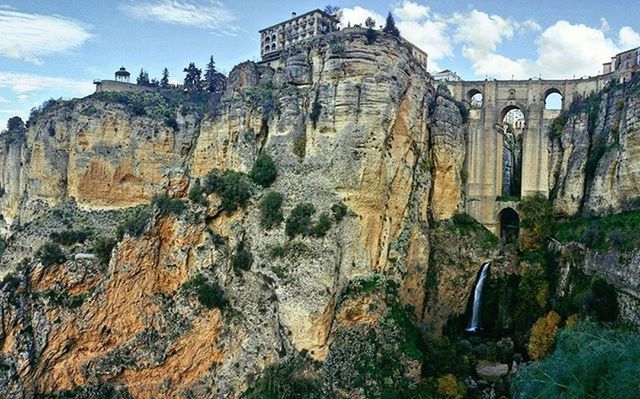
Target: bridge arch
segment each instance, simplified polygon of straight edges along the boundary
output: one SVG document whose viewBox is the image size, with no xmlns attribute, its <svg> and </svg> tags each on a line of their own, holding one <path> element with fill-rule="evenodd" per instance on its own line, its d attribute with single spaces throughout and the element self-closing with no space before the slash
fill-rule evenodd
<svg viewBox="0 0 640 399">
<path fill-rule="evenodd" d="M 498 142 L 496 158 L 499 171 L 496 177 L 497 195 L 503 197 L 520 197 L 521 193 L 522 180 L 523 150 L 524 137 L 527 123 L 525 112 L 525 108 L 520 106 L 517 103 L 513 102 L 504 106 L 499 113 L 497 122 L 498 136 Z"/>
<path fill-rule="evenodd" d="M 552 110 L 560 110 L 564 108 L 564 96 L 562 92 L 558 89 L 554 87 L 547 89 L 544 93 L 542 98 L 545 105 L 545 109 Z"/>
<path fill-rule="evenodd" d="M 466 94 L 466 99 L 469 104 L 473 107 L 478 108 L 482 107 L 484 100 L 482 91 L 476 88 L 471 88 L 473 89 L 468 90 Z"/>
<path fill-rule="evenodd" d="M 496 218 L 497 223 L 499 227 L 500 238 L 503 243 L 507 244 L 516 242 L 519 238 L 520 224 L 520 218 L 516 210 L 511 207 L 505 207 L 499 211 Z"/>
</svg>

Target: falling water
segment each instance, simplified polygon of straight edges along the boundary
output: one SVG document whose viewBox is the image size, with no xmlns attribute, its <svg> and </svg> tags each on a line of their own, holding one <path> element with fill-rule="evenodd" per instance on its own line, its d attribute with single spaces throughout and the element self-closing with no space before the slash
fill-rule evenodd
<svg viewBox="0 0 640 399">
<path fill-rule="evenodd" d="M 480 311 L 482 290 L 486 276 L 487 276 L 490 262 L 486 262 L 483 266 L 479 277 L 475 287 L 473 301 L 472 317 L 471 318 L 468 327 L 466 331 L 472 332 L 476 332 L 479 328 L 479 315 Z"/>
</svg>

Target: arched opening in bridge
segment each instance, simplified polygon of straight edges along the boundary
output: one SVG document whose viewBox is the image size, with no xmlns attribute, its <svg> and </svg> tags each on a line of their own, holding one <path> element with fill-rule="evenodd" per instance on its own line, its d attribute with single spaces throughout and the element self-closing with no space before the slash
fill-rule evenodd
<svg viewBox="0 0 640 399">
<path fill-rule="evenodd" d="M 549 89 L 545 94 L 545 109 L 550 110 L 562 110 L 563 97 L 561 93 L 558 89 Z"/>
<path fill-rule="evenodd" d="M 479 108 L 482 107 L 483 101 L 483 95 L 480 91 L 476 89 L 471 89 L 467 94 L 467 100 L 471 106 L 471 107 L 475 108 Z"/>
<path fill-rule="evenodd" d="M 498 214 L 498 218 L 500 226 L 500 238 L 502 242 L 506 244 L 513 243 L 517 241 L 519 236 L 519 217 L 517 213 L 514 209 L 510 208 L 505 208 Z"/>
<path fill-rule="evenodd" d="M 525 118 L 521 109 L 515 106 L 508 106 L 500 114 L 499 124 L 502 135 L 502 176 L 501 195 L 504 197 L 519 197 L 521 193 L 522 160 L 523 134 L 525 127 Z"/>
</svg>

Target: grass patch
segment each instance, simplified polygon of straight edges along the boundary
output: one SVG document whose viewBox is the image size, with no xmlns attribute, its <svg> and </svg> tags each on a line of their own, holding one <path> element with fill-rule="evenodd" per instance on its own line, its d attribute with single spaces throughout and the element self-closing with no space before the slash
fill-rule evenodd
<svg viewBox="0 0 640 399">
<path fill-rule="evenodd" d="M 584 219 L 582 218 L 570 220 L 559 223 L 555 230 L 554 236 L 558 241 L 565 242 L 580 242 L 595 250 L 608 250 L 613 249 L 623 251 L 631 251 L 640 246 L 640 211 L 629 211 L 631 212 L 622 213 L 591 219 Z"/>
</svg>

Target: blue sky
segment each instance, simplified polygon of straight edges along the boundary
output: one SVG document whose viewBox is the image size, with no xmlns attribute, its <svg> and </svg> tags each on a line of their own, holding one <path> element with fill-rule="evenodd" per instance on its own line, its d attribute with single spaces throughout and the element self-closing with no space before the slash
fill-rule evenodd
<svg viewBox="0 0 640 399">
<path fill-rule="evenodd" d="M 328 1 L 221 0 L 0 0 L 0 122 L 16 114 L 26 118 L 31 108 L 49 98 L 88 96 L 93 90 L 92 80 L 96 78 L 112 78 L 114 71 L 123 64 L 134 76 L 144 67 L 152 77 L 159 77 L 162 68 L 168 67 L 172 81 L 183 79 L 182 69 L 192 61 L 202 68 L 212 54 L 219 70 L 226 73 L 237 63 L 247 60 L 258 60 L 259 48 L 258 30 L 289 17 L 292 11 L 300 13 L 325 6 Z M 573 0 L 450 1 L 406 0 L 330 1 L 344 9 L 343 25 L 361 23 L 370 15 L 381 25 L 388 11 L 393 12 L 403 35 L 429 53 L 431 71 L 447 68 L 457 71 L 464 79 L 544 77 L 549 78 L 567 78 L 597 74 L 605 61 L 616 52 L 640 45 L 639 23 L 640 3 L 636 0 L 603 1 Z"/>
</svg>

